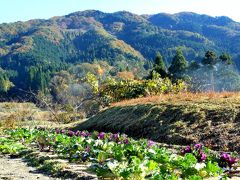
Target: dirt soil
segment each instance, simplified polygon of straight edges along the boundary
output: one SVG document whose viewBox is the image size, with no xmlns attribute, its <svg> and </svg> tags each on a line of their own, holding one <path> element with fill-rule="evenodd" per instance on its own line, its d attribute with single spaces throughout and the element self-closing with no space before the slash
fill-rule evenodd
<svg viewBox="0 0 240 180">
<path fill-rule="evenodd" d="M 37 179 L 42 180 L 56 180 L 59 178 L 52 178 L 40 173 L 33 167 L 28 166 L 26 162 L 25 162 L 20 158 L 12 159 L 5 157 L 0 157 L 0 179 L 9 180 L 17 180 L 22 179 L 33 180 Z"/>
</svg>

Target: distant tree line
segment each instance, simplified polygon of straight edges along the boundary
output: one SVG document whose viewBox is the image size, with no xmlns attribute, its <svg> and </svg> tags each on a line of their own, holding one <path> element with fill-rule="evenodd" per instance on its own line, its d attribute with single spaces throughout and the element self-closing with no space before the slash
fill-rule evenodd
<svg viewBox="0 0 240 180">
<path fill-rule="evenodd" d="M 157 52 L 153 67 L 148 78 L 152 79 L 156 73 L 160 75 L 160 77 L 164 78 L 169 77 L 173 82 L 180 79 L 181 79 L 189 83 L 189 90 L 194 91 L 240 91 L 240 76 L 236 67 L 229 53 L 223 53 L 219 56 L 213 51 L 207 51 L 201 62 L 192 61 L 189 63 L 184 56 L 180 48 L 178 48 L 174 57 L 173 58 L 171 63 L 169 67 L 166 67 L 164 59 L 161 54 Z"/>
<path fill-rule="evenodd" d="M 169 79 L 172 83 L 176 83 L 181 80 L 188 84 L 188 89 L 191 91 L 236 91 L 240 90 L 240 76 L 236 69 L 233 61 L 229 53 L 223 53 L 219 56 L 213 51 L 207 51 L 201 61 L 187 61 L 183 54 L 180 46 L 176 51 L 170 64 L 167 67 L 165 58 L 157 51 L 153 64 L 149 64 L 150 71 L 146 79 Z M 0 91 L 2 96 L 6 96 L 6 92 L 11 97 L 12 94 L 17 95 L 22 94 L 22 92 L 17 90 L 20 89 L 27 91 L 41 92 L 47 94 L 52 93 L 53 97 L 56 98 L 57 91 L 52 91 L 58 88 L 58 86 L 50 86 L 56 77 L 60 78 L 62 76 L 58 76 L 59 72 L 64 71 L 68 72 L 71 77 L 74 73 L 74 81 L 78 81 L 76 71 L 82 77 L 88 73 L 86 72 L 93 72 L 97 77 L 100 76 L 96 71 L 104 72 L 104 76 L 101 75 L 101 78 L 105 77 L 115 77 L 120 76 L 125 78 L 138 79 L 136 74 L 139 74 L 139 68 L 134 68 L 134 66 L 129 66 L 128 63 L 121 63 L 119 60 L 119 64 L 117 67 L 111 66 L 107 63 L 101 63 L 105 61 L 96 61 L 91 65 L 92 63 L 80 64 L 78 70 L 71 65 L 66 63 L 47 60 L 41 60 L 23 61 L 19 56 L 19 62 L 17 58 L 9 63 L 11 66 L 20 67 L 13 71 L 7 71 L 1 68 L 0 71 Z M 100 62 L 101 65 L 96 65 Z M 15 63 L 12 66 L 11 63 Z"/>
</svg>

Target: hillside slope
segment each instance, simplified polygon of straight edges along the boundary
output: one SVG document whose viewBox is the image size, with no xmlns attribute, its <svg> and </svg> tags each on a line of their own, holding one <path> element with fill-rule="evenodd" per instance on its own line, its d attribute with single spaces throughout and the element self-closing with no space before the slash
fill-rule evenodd
<svg viewBox="0 0 240 180">
<path fill-rule="evenodd" d="M 186 145 L 192 143 L 200 142 L 211 147 L 211 148 L 219 150 L 234 150 L 240 152 L 240 102 L 240 98 L 239 94 L 223 95 L 217 95 L 214 97 L 207 95 L 192 95 L 186 94 L 184 95 L 168 96 L 137 99 L 119 103 L 84 122 L 76 126 L 74 129 L 82 129 L 116 132 L 121 132 L 137 138 L 148 138 L 162 143 Z"/>
<path fill-rule="evenodd" d="M 240 48 L 240 23 L 234 21 L 226 17 L 214 17 L 186 12 L 174 14 L 138 15 L 129 12 L 123 11 L 112 13 L 105 13 L 93 10 L 88 11 L 76 12 L 65 16 L 55 17 L 45 20 L 41 19 L 5 24 L 0 24 L 0 68 L 12 74 L 11 79 L 16 89 L 20 88 L 25 90 L 34 89 L 31 83 L 34 71 L 36 79 L 47 79 L 37 83 L 47 84 L 52 74 L 64 69 L 68 66 L 84 62 L 91 62 L 101 60 L 107 61 L 110 65 L 114 66 L 119 70 L 138 68 L 139 72 L 152 66 L 149 62 L 153 60 L 158 50 L 163 55 L 167 65 L 169 65 L 175 53 L 176 47 L 180 46 L 188 61 L 194 60 L 200 61 L 207 50 L 214 50 L 219 54 L 226 51 L 232 55 L 236 63 L 240 66 L 239 62 Z"/>
<path fill-rule="evenodd" d="M 176 46 L 182 46 L 183 50 L 187 56 L 189 60 L 197 59 L 203 56 L 205 50 L 212 49 L 218 52 L 226 51 L 237 57 L 239 54 L 240 23 L 234 21 L 227 17 L 214 17 L 185 12 L 174 14 L 168 14 L 162 13 L 154 15 L 138 15 L 123 11 L 114 13 L 105 13 L 93 10 L 89 10 L 75 13 L 60 17 L 56 17 L 46 20 L 32 20 L 25 22 L 20 22 L 5 24 L 0 24 L 0 57 L 5 61 L 0 64 L 6 64 L 10 58 L 15 59 L 21 55 L 31 54 L 35 59 L 62 60 L 69 62 L 93 61 L 93 58 L 100 59 L 107 58 L 99 51 L 105 43 L 110 46 L 104 47 L 106 52 L 110 53 L 116 49 L 116 46 L 111 46 L 109 41 L 105 42 L 105 38 L 111 37 L 121 42 L 117 49 L 122 49 L 118 53 L 129 59 L 133 58 L 138 59 L 142 59 L 141 53 L 146 59 L 152 59 L 156 51 L 161 51 L 169 62 L 173 54 Z M 87 45 L 83 38 L 94 43 L 93 39 L 97 41 L 94 47 L 83 49 L 78 44 Z M 86 33 L 93 33 L 93 36 L 81 37 Z M 109 57 L 109 60 L 114 61 L 115 55 Z M 96 31 L 100 33 L 95 34 Z M 82 55 L 84 51 L 86 54 Z"/>
</svg>

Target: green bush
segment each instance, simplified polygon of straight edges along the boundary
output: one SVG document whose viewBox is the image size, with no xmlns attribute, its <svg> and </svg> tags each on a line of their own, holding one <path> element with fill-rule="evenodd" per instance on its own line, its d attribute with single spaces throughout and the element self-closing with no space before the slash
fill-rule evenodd
<svg viewBox="0 0 240 180">
<path fill-rule="evenodd" d="M 184 82 L 182 81 L 177 81 L 176 83 L 172 83 L 170 79 L 168 78 L 163 79 L 159 78 L 155 79 L 149 80 L 123 80 L 117 81 L 113 79 L 110 80 L 101 85 L 100 90 L 100 98 L 101 96 L 103 102 L 107 103 L 114 102 L 126 99 L 129 99 L 143 97 L 153 95 L 157 95 L 165 93 L 177 93 L 186 90 L 186 86 Z"/>
</svg>

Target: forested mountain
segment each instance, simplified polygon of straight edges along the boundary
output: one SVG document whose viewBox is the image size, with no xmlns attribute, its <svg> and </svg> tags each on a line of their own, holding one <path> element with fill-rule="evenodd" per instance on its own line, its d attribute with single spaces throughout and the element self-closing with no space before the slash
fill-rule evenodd
<svg viewBox="0 0 240 180">
<path fill-rule="evenodd" d="M 52 73 L 68 68 L 68 66 L 84 62 L 91 62 L 101 60 L 107 61 L 110 65 L 115 67 L 120 71 L 129 68 L 135 67 L 140 71 L 152 65 L 148 62 L 153 60 L 156 53 L 158 50 L 163 56 L 168 67 L 175 53 L 176 47 L 180 47 L 188 61 L 201 61 L 204 55 L 207 50 L 212 50 L 218 53 L 226 52 L 231 54 L 236 63 L 240 65 L 238 58 L 240 55 L 240 23 L 234 21 L 227 17 L 213 17 L 188 12 L 184 12 L 175 14 L 168 14 L 162 13 L 154 15 L 138 15 L 128 12 L 105 13 L 93 10 L 88 10 L 46 20 L 40 19 L 6 24 L 6 23 L 0 25 L 0 73 L 3 82 L 7 83 L 9 87 L 11 83 L 6 80 L 10 78 L 11 82 L 17 87 L 24 89 L 44 89 L 49 80 Z"/>
</svg>

